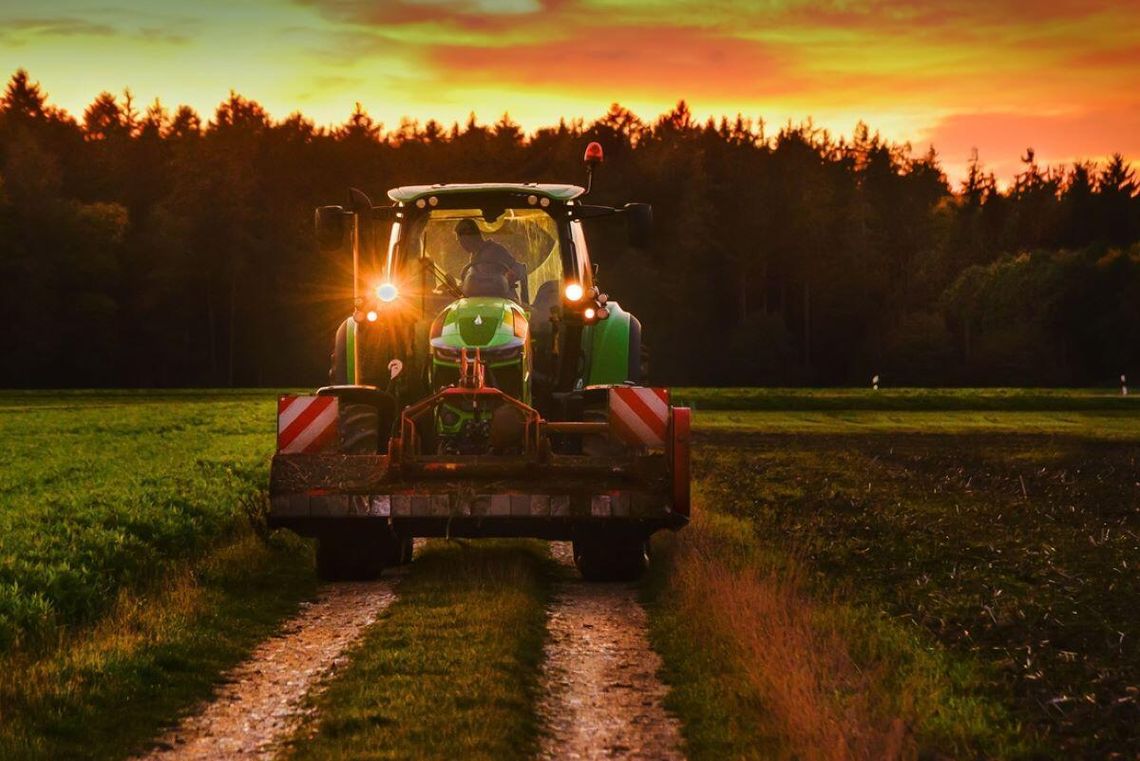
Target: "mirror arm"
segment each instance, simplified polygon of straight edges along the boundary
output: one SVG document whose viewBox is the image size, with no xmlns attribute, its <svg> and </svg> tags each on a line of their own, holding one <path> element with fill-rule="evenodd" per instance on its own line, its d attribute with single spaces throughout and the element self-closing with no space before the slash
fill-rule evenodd
<svg viewBox="0 0 1140 761">
<path fill-rule="evenodd" d="M 578 205 L 570 207 L 569 212 L 570 218 L 577 220 L 597 218 L 619 214 L 625 210 L 612 207 L 595 205 Z"/>
</svg>

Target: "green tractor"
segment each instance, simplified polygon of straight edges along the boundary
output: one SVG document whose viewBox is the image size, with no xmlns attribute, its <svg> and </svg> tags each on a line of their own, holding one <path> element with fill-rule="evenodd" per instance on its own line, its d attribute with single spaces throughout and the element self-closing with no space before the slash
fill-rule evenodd
<svg viewBox="0 0 1140 761">
<path fill-rule="evenodd" d="M 351 191 L 351 204 L 317 209 L 317 237 L 322 250 L 352 252 L 354 311 L 336 331 L 329 384 L 312 394 L 281 396 L 278 407 L 278 450 L 272 462 L 270 522 L 318 539 L 317 570 L 324 579 L 364 579 L 410 560 L 413 537 L 533 537 L 572 541 L 576 566 L 590 580 L 635 579 L 646 567 L 648 539 L 655 530 L 685 526 L 689 513 L 689 409 L 671 406 L 668 390 L 642 385 L 644 360 L 640 322 L 597 288 L 585 232 L 594 219 L 625 217 L 630 245 L 646 246 L 652 226 L 651 208 L 643 203 L 612 207 L 582 203 L 603 153 L 595 142 L 586 151 L 588 186 L 531 183 L 443 184 L 389 190 L 390 205 L 376 206 L 360 191 Z"/>
</svg>

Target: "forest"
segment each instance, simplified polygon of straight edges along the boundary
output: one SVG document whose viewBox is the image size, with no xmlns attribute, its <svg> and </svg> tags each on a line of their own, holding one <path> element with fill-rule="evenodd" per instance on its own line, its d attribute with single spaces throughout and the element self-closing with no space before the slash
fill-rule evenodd
<svg viewBox="0 0 1140 761">
<path fill-rule="evenodd" d="M 317 251 L 311 227 L 315 205 L 344 202 L 348 186 L 363 188 L 378 204 L 397 185 L 471 181 L 585 182 L 581 151 L 593 139 L 607 152 L 591 197 L 597 203 L 649 202 L 655 207 L 655 244 L 645 251 L 627 248 L 621 226 L 597 220 L 588 231 L 602 289 L 643 320 L 654 382 L 693 385 L 868 385 L 875 374 L 883 385 L 1112 385 L 1128 371 L 1140 376 L 1140 183 L 1126 158 L 1043 167 L 1028 146 L 1015 178 L 995 178 L 975 157 L 963 182 L 950 184 L 935 154 L 885 140 L 863 123 L 844 139 L 806 122 L 773 128 L 757 118 L 696 119 L 684 102 L 649 122 L 617 104 L 595 121 L 567 120 L 527 135 L 507 114 L 494 123 L 439 124 L 408 119 L 386 129 L 358 106 L 342 125 L 325 129 L 298 113 L 276 121 L 255 101 L 233 92 L 210 116 L 103 92 L 77 118 L 56 107 L 23 69 L 9 78 L 0 106 L 0 387 L 310 386 L 324 383 L 335 325 L 351 312 L 350 262 Z"/>
</svg>

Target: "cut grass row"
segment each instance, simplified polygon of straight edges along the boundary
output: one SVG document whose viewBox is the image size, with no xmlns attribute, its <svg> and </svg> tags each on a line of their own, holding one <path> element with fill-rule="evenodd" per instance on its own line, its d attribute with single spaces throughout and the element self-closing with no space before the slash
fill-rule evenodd
<svg viewBox="0 0 1140 761">
<path fill-rule="evenodd" d="M 1076 437 L 1093 440 L 1140 441 L 1140 408 L 1133 410 L 1097 411 L 890 411 L 874 410 L 808 411 L 718 410 L 697 412 L 694 426 L 703 431 L 805 435 L 930 434 L 1013 436 L 1027 435 Z"/>
<path fill-rule="evenodd" d="M 869 388 L 709 388 L 675 388 L 672 393 L 675 403 L 689 404 L 698 410 L 763 410 L 784 412 L 831 411 L 996 411 L 1006 412 L 1128 410 L 1140 414 L 1140 399 L 1135 395 L 1123 397 L 1119 388 L 1087 389 L 1011 388 L 885 388 L 877 391 Z"/>
</svg>

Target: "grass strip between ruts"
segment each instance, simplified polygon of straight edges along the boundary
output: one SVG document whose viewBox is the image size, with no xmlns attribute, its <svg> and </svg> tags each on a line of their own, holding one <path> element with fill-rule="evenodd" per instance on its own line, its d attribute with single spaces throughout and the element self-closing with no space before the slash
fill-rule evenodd
<svg viewBox="0 0 1140 761">
<path fill-rule="evenodd" d="M 196 561 L 187 564 L 147 590 L 121 592 L 107 615 L 90 625 L 65 634 L 58 645 L 41 648 L 37 653 L 8 653 L 0 662 L 0 759 L 120 759 L 140 751 L 167 726 L 208 697 L 222 673 L 242 660 L 315 590 L 309 547 L 290 535 L 275 534 L 267 545 L 250 532 Z"/>
<path fill-rule="evenodd" d="M 531 758 L 536 750 L 539 728 L 535 707 L 545 631 L 545 611 L 551 592 L 552 564 L 543 543 L 531 541 L 429 542 L 398 587 L 398 598 L 351 653 L 346 667 L 315 700 L 318 722 L 301 730 L 293 740 L 292 755 L 299 759 Z"/>
</svg>

